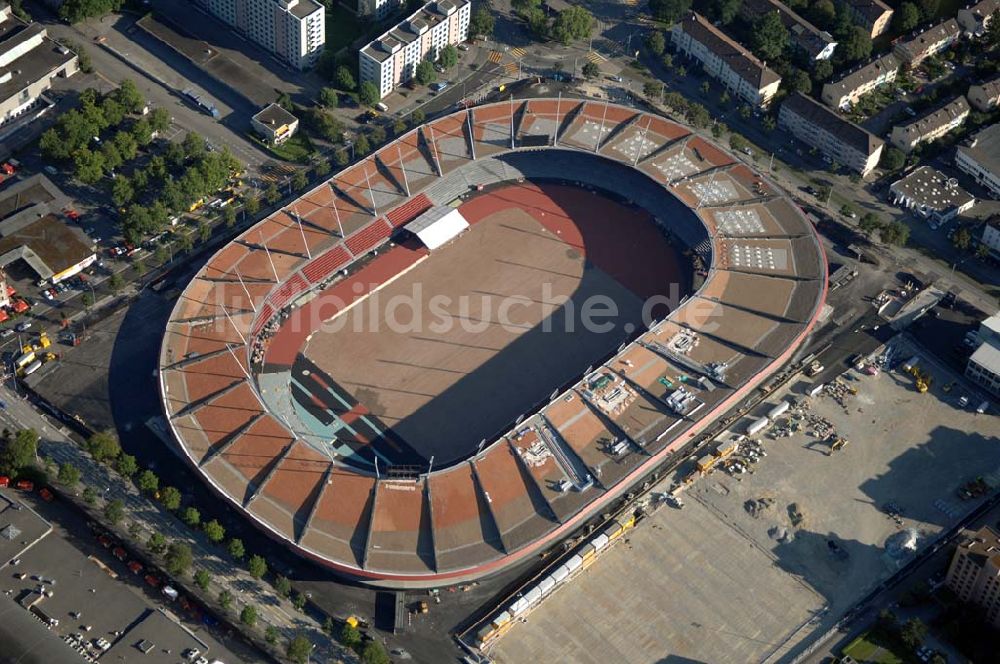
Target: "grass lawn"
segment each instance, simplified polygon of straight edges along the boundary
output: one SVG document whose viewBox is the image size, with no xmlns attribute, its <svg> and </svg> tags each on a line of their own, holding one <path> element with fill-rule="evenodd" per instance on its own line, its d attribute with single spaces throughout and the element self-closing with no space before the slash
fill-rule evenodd
<svg viewBox="0 0 1000 664">
<path fill-rule="evenodd" d="M 315 152 L 315 148 L 305 133 L 300 130 L 282 144 L 277 146 L 273 146 L 266 143 L 252 132 L 248 134 L 254 142 L 262 146 L 276 157 L 285 161 L 307 164 L 311 155 Z"/>
<path fill-rule="evenodd" d="M 878 633 L 873 631 L 865 633 L 843 649 L 843 654 L 851 657 L 860 664 L 901 664 L 910 660 L 893 652 L 887 642 L 879 637 Z"/>
</svg>

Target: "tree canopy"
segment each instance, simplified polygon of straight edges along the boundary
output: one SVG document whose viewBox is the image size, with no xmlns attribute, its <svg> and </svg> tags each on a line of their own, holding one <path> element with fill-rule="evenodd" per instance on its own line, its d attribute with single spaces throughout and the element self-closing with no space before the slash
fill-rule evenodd
<svg viewBox="0 0 1000 664">
<path fill-rule="evenodd" d="M 670 24 L 674 23 L 690 10 L 692 4 L 691 0 L 650 0 L 649 5 L 651 11 L 653 15 L 657 20 Z"/>
<path fill-rule="evenodd" d="M 361 84 L 359 92 L 359 101 L 362 105 L 369 106 L 374 106 L 380 101 L 380 92 L 373 82 L 369 81 L 366 81 Z M 433 73 L 433 68 L 431 70 Z"/>
<path fill-rule="evenodd" d="M 33 462 L 37 453 L 38 434 L 32 429 L 23 429 L 12 435 L 6 430 L 2 439 L 0 453 L 0 472 L 13 476 Z"/>
<path fill-rule="evenodd" d="M 73 23 L 77 23 L 92 18 L 100 17 L 119 10 L 123 4 L 123 0 L 65 0 L 59 7 L 59 17 Z"/>
<path fill-rule="evenodd" d="M 892 22 L 893 28 L 898 32 L 904 33 L 913 30 L 921 21 L 920 11 L 916 5 L 911 2 L 903 2 L 896 11 L 893 17 Z"/>
<path fill-rule="evenodd" d="M 495 22 L 493 15 L 485 6 L 479 6 L 477 10 L 472 14 L 469 25 L 469 34 L 472 36 L 478 36 L 487 37 L 491 36 L 494 30 Z"/>
<path fill-rule="evenodd" d="M 768 60 L 774 60 L 780 57 L 788 45 L 789 41 L 789 33 L 777 12 L 770 12 L 760 17 L 754 22 L 751 43 L 752 50 L 762 58 Z"/>
<path fill-rule="evenodd" d="M 553 24 L 551 33 L 553 38 L 566 45 L 580 39 L 584 39 L 590 36 L 593 30 L 594 22 L 592 14 L 583 7 L 575 5 L 565 9 L 558 14 Z"/>
</svg>

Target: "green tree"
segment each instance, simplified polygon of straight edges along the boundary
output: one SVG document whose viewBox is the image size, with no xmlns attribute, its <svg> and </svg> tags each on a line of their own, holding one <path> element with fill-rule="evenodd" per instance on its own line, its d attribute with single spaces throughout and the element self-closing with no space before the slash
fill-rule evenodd
<svg viewBox="0 0 1000 664">
<path fill-rule="evenodd" d="M 96 18 L 117 11 L 121 8 L 123 0 L 65 0 L 59 7 L 59 17 L 71 23 L 77 23 L 92 18 Z"/>
<path fill-rule="evenodd" d="M 204 524 L 203 529 L 206 535 L 211 542 L 217 544 L 224 540 L 225 536 L 225 528 L 216 520 L 214 519 Z"/>
<path fill-rule="evenodd" d="M 259 212 L 260 206 L 259 199 L 253 195 L 249 195 L 244 198 L 243 205 L 245 211 L 248 215 L 253 216 Z"/>
<path fill-rule="evenodd" d="M 281 194 L 275 183 L 271 182 L 265 190 L 264 195 L 265 200 L 271 205 L 276 204 L 281 198 Z"/>
<path fill-rule="evenodd" d="M 355 151 L 358 156 L 365 156 L 371 149 L 368 137 L 364 133 L 357 135 L 354 145 Z"/>
<path fill-rule="evenodd" d="M 59 467 L 57 479 L 60 483 L 70 488 L 74 487 L 79 482 L 81 475 L 80 471 L 76 466 L 69 462 L 64 462 Z"/>
<path fill-rule="evenodd" d="M 181 520 L 188 526 L 193 528 L 199 526 L 201 517 L 200 512 L 197 508 L 188 505 L 181 513 Z"/>
<path fill-rule="evenodd" d="M 253 578 L 258 579 L 262 578 L 267 573 L 268 566 L 265 558 L 259 555 L 254 555 L 249 558 L 247 566 L 249 572 Z"/>
<path fill-rule="evenodd" d="M 849 62 L 855 62 L 864 60 L 870 57 L 872 50 L 872 42 L 869 31 L 859 26 L 853 26 L 848 32 L 845 39 L 839 42 L 837 48 L 837 53 L 839 60 Z"/>
<path fill-rule="evenodd" d="M 649 7 L 654 17 L 658 20 L 672 25 L 691 9 L 691 0 L 650 0 Z"/>
<path fill-rule="evenodd" d="M 693 126 L 697 128 L 703 128 L 708 126 L 712 119 L 710 114 L 706 108 L 701 104 L 693 103 L 688 106 L 687 113 L 688 122 Z"/>
<path fill-rule="evenodd" d="M 202 221 L 199 225 L 198 232 L 200 241 L 203 243 L 207 242 L 211 237 L 212 231 L 211 227 L 207 221 Z"/>
<path fill-rule="evenodd" d="M 399 136 L 406 132 L 408 128 L 406 122 L 401 118 L 397 118 L 394 122 L 392 127 L 393 135 L 395 136 Z"/>
<path fill-rule="evenodd" d="M 940 0 L 918 0 L 918 5 L 922 19 L 928 21 L 934 19 L 938 14 L 940 10 Z"/>
<path fill-rule="evenodd" d="M 245 555 L 245 547 L 243 541 L 238 538 L 234 538 L 229 541 L 227 548 L 229 554 L 233 559 L 238 561 L 243 559 Z"/>
<path fill-rule="evenodd" d="M 97 494 L 95 490 L 91 487 L 88 486 L 84 488 L 82 496 L 84 500 L 88 505 L 92 505 L 96 502 Z"/>
<path fill-rule="evenodd" d="M 333 88 L 323 87 L 320 91 L 318 97 L 318 101 L 321 106 L 325 108 L 336 108 L 339 102 L 338 93 Z"/>
<path fill-rule="evenodd" d="M 732 133 L 729 138 L 729 144 L 731 149 L 736 151 L 743 152 L 749 145 L 748 141 L 741 135 L 737 133 Z"/>
<path fill-rule="evenodd" d="M 643 93 L 647 98 L 659 101 L 663 93 L 664 89 L 663 84 L 658 81 L 646 81 L 643 86 Z"/>
<path fill-rule="evenodd" d="M 909 227 L 900 221 L 895 220 L 879 228 L 881 242 L 898 246 L 903 246 L 907 243 L 910 232 Z"/>
<path fill-rule="evenodd" d="M 292 174 L 291 184 L 294 190 L 302 190 L 306 188 L 308 184 L 308 177 L 305 169 L 298 169 Z"/>
<path fill-rule="evenodd" d="M 185 156 L 189 159 L 195 160 L 203 157 L 208 149 L 204 138 L 195 132 L 188 132 L 185 136 L 181 145 Z"/>
<path fill-rule="evenodd" d="M 711 89 L 711 85 L 709 81 L 705 80 L 700 84 L 699 89 L 702 95 L 707 96 Z"/>
<path fill-rule="evenodd" d="M 588 79 L 592 79 L 597 78 L 600 74 L 600 68 L 596 63 L 589 61 L 585 62 L 582 68 L 582 73 L 584 77 Z"/>
<path fill-rule="evenodd" d="M 273 645 L 277 643 L 279 636 L 279 632 L 277 628 L 273 625 L 268 625 L 265 630 L 265 641 L 269 644 Z"/>
<path fill-rule="evenodd" d="M 155 493 L 159 486 L 159 478 L 153 471 L 146 469 L 139 474 L 137 481 L 138 488 L 143 492 L 149 494 Z"/>
<path fill-rule="evenodd" d="M 347 66 L 342 65 L 337 68 L 335 74 L 335 83 L 341 90 L 348 91 L 353 91 L 356 87 L 356 82 L 354 76 L 351 71 Z"/>
<path fill-rule="evenodd" d="M 159 532 L 155 532 L 150 535 L 147 544 L 148 548 L 155 554 L 161 554 L 167 549 L 167 541 L 164 535 Z"/>
<path fill-rule="evenodd" d="M 153 132 L 151 124 L 147 118 L 141 118 L 133 124 L 130 130 L 131 136 L 138 146 L 145 147 L 149 145 L 153 138 L 152 134 Z"/>
<path fill-rule="evenodd" d="M 234 205 L 229 205 L 223 209 L 223 219 L 225 224 L 228 229 L 234 227 L 237 220 L 237 213 Z"/>
<path fill-rule="evenodd" d="M 182 494 L 178 489 L 172 486 L 166 486 L 160 492 L 160 502 L 169 510 L 174 511 L 179 508 L 182 500 Z"/>
<path fill-rule="evenodd" d="M 775 118 L 770 115 L 766 115 L 761 119 L 762 128 L 769 133 L 775 130 L 777 125 Z"/>
<path fill-rule="evenodd" d="M 145 100 L 134 81 L 130 79 L 124 79 L 113 93 L 115 100 L 124 108 L 127 113 L 135 114 L 140 112 L 145 105 Z"/>
<path fill-rule="evenodd" d="M 886 146 L 884 149 L 880 158 L 880 167 L 889 171 L 896 171 L 904 166 L 906 158 L 905 154 L 900 150 L 891 146 Z"/>
<path fill-rule="evenodd" d="M 752 50 L 759 56 L 766 60 L 777 60 L 783 53 L 788 45 L 789 39 L 788 31 L 777 12 L 767 12 L 754 21 L 750 42 Z"/>
<path fill-rule="evenodd" d="M 78 149 L 74 154 L 74 175 L 81 182 L 85 184 L 93 184 L 99 181 L 104 175 L 105 161 L 105 155 L 101 152 L 95 152 L 86 147 Z"/>
<path fill-rule="evenodd" d="M 173 576 L 179 576 L 184 574 L 189 570 L 193 560 L 193 555 L 191 547 L 187 543 L 181 542 L 172 542 L 169 547 L 165 559 L 166 571 Z"/>
<path fill-rule="evenodd" d="M 124 286 L 124 280 L 119 272 L 115 272 L 109 277 L 108 282 L 110 288 L 113 293 L 119 293 Z"/>
<path fill-rule="evenodd" d="M 307 661 L 314 647 L 312 643 L 302 634 L 297 634 L 289 640 L 286 651 L 287 658 L 296 664 L 305 664 Z"/>
<path fill-rule="evenodd" d="M 124 502 L 120 499 L 114 499 L 107 503 L 104 510 L 104 516 L 110 523 L 115 524 L 120 523 L 124 516 Z"/>
<path fill-rule="evenodd" d="M 379 125 L 374 125 L 368 132 L 370 142 L 375 145 L 381 145 L 386 139 L 386 132 L 383 126 Z"/>
<path fill-rule="evenodd" d="M 483 6 L 479 6 L 475 12 L 473 12 L 469 25 L 469 32 L 470 36 L 490 37 L 493 34 L 495 23 L 494 17 L 487 7 Z"/>
<path fill-rule="evenodd" d="M 227 590 L 224 590 L 220 592 L 218 600 L 220 605 L 223 609 L 227 611 L 231 608 L 233 601 L 233 596 L 231 592 Z"/>
<path fill-rule="evenodd" d="M 114 147 L 118 150 L 123 162 L 127 162 L 133 160 L 137 156 L 138 150 L 138 145 L 135 139 L 131 133 L 127 131 L 119 131 L 114 135 L 113 140 Z"/>
<path fill-rule="evenodd" d="M 138 521 L 134 521 L 129 524 L 128 531 L 132 538 L 137 539 L 141 535 L 142 529 L 142 525 Z"/>
<path fill-rule="evenodd" d="M 124 118 L 125 110 L 123 106 L 115 100 L 111 95 L 101 100 L 100 107 L 105 119 L 109 126 L 118 126 Z"/>
<path fill-rule="evenodd" d="M 416 126 L 423 123 L 426 118 L 426 114 L 421 108 L 417 108 L 411 113 L 409 117 L 411 126 Z"/>
<path fill-rule="evenodd" d="M 6 430 L 2 443 L 3 447 L 0 451 L 0 471 L 8 475 L 15 475 L 28 466 L 34 461 L 37 455 L 38 434 L 32 429 L 22 429 L 12 436 Z"/>
<path fill-rule="evenodd" d="M 146 273 L 147 269 L 146 264 L 144 260 L 140 258 L 135 260 L 132 265 L 134 271 L 137 276 L 141 277 Z"/>
<path fill-rule="evenodd" d="M 162 132 L 169 128 L 171 121 L 170 113 L 164 108 L 157 107 L 152 110 L 149 116 L 149 120 L 151 128 L 154 132 Z"/>
<path fill-rule="evenodd" d="M 91 292 L 86 292 L 81 296 L 81 300 L 85 308 L 88 308 L 94 304 L 94 297 Z"/>
<path fill-rule="evenodd" d="M 345 647 L 356 650 L 360 645 L 362 641 L 362 637 L 360 632 L 357 627 L 350 625 L 352 624 L 345 623 L 341 631 L 340 638 L 340 643 Z"/>
<path fill-rule="evenodd" d="M 424 86 L 429 85 L 436 80 L 437 75 L 432 63 L 428 60 L 423 60 L 417 64 L 415 72 L 415 79 L 418 84 Z"/>
<path fill-rule="evenodd" d="M 855 212 L 853 207 L 848 203 L 846 203 L 841 206 L 840 210 L 840 214 L 844 216 L 849 217 Z"/>
<path fill-rule="evenodd" d="M 307 600 L 306 596 L 301 592 L 296 592 L 292 599 L 292 603 L 295 608 L 299 610 L 303 610 L 306 604 Z"/>
<path fill-rule="evenodd" d="M 882 223 L 878 216 L 871 212 L 865 212 L 858 221 L 858 229 L 868 237 L 869 237 L 880 229 L 882 225 Z"/>
<path fill-rule="evenodd" d="M 951 241 L 954 247 L 960 250 L 966 250 L 971 246 L 972 240 L 971 232 L 965 227 L 961 227 L 952 234 Z"/>
<path fill-rule="evenodd" d="M 918 618 L 911 618 L 904 623 L 900 631 L 900 637 L 904 644 L 912 650 L 915 650 L 920 647 L 926 637 L 928 629 L 926 625 Z"/>
<path fill-rule="evenodd" d="M 211 574 L 206 569 L 198 569 L 194 575 L 194 583 L 203 591 L 207 591 L 212 578 Z"/>
<path fill-rule="evenodd" d="M 812 91 L 812 82 L 808 73 L 802 69 L 794 68 L 792 73 L 787 79 L 787 84 L 790 90 L 800 92 L 806 96 Z"/>
<path fill-rule="evenodd" d="M 250 627 L 253 627 L 256 623 L 258 617 L 256 607 L 248 603 L 241 611 L 240 618 L 241 623 Z"/>
<path fill-rule="evenodd" d="M 124 175 L 120 175 L 112 182 L 112 194 L 111 192 L 112 202 L 119 208 L 124 207 L 131 203 L 135 197 L 135 190 L 129 178 Z"/>
<path fill-rule="evenodd" d="M 322 180 L 329 174 L 331 169 L 330 163 L 327 159 L 322 159 L 316 163 L 314 167 L 314 171 L 317 177 Z"/>
<path fill-rule="evenodd" d="M 914 29 L 921 21 L 920 11 L 916 5 L 911 2 L 903 2 L 895 12 L 892 21 L 893 29 L 899 33 L 907 33 Z"/>
<path fill-rule="evenodd" d="M 666 42 L 664 34 L 661 30 L 654 30 L 647 35 L 646 40 L 646 47 L 650 53 L 657 57 L 661 57 L 664 53 L 666 48 Z"/>
<path fill-rule="evenodd" d="M 365 664 L 390 664 L 390 660 L 388 654 L 380 642 L 372 640 L 365 644 L 362 653 L 362 662 Z"/>
<path fill-rule="evenodd" d="M 438 58 L 438 62 L 443 69 L 450 69 L 459 63 L 459 55 L 458 51 L 454 45 L 448 44 L 439 51 Z"/>
<path fill-rule="evenodd" d="M 594 20 L 593 15 L 584 7 L 577 5 L 573 5 L 559 12 L 552 26 L 552 36 L 558 41 L 567 45 L 577 40 L 589 38 L 593 30 Z"/>
<path fill-rule="evenodd" d="M 372 107 L 378 103 L 380 99 L 380 92 L 373 82 L 369 81 L 366 81 L 361 84 L 359 92 L 359 101 L 362 105 Z M 433 74 L 433 68 L 428 62 L 428 66 L 431 66 L 431 71 Z"/>
<path fill-rule="evenodd" d="M 287 597 L 291 591 L 291 583 L 284 575 L 279 575 L 275 578 L 274 587 L 280 596 Z"/>
<path fill-rule="evenodd" d="M 987 244 L 983 243 L 979 243 L 976 247 L 975 251 L 975 255 L 978 259 L 985 260 L 990 256 L 991 252 L 990 248 Z"/>
</svg>

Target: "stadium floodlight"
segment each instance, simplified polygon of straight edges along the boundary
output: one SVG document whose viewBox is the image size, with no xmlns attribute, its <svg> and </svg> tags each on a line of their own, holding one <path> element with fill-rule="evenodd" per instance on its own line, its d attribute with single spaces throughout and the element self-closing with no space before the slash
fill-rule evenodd
<svg viewBox="0 0 1000 664">
<path fill-rule="evenodd" d="M 337 223 L 341 239 L 345 239 L 345 235 L 339 214 L 339 210 L 337 206 L 337 196 L 335 191 L 333 191 L 333 202 L 332 206 Z"/>
<path fill-rule="evenodd" d="M 437 150 L 436 139 L 434 135 L 434 131 L 433 126 L 429 126 L 431 137 L 430 145 L 431 145 L 432 154 L 439 177 L 443 177 L 443 170 L 439 155 Z"/>
<path fill-rule="evenodd" d="M 255 314 L 257 311 L 256 306 L 254 301 L 246 285 L 238 268 L 234 267 L 235 272 L 247 298 Z"/>
<path fill-rule="evenodd" d="M 472 120 L 472 109 L 470 108 L 466 110 L 466 116 L 469 127 L 469 144 L 472 160 L 476 160 L 474 128 Z"/>
<path fill-rule="evenodd" d="M 405 191 L 407 197 L 411 196 L 410 190 L 406 173 L 405 166 L 401 151 L 401 145 L 397 143 L 397 150 L 399 159 L 399 163 L 403 178 L 403 182 Z"/>
<path fill-rule="evenodd" d="M 605 123 L 609 101 L 606 98 L 600 128 L 595 143 L 594 152 L 598 153 L 600 149 L 601 142 L 603 138 Z"/>
<path fill-rule="evenodd" d="M 261 243 L 264 249 L 268 259 L 274 277 L 275 283 L 281 283 L 279 278 L 272 258 L 268 248 L 263 238 L 262 230 L 258 232 Z"/>
<path fill-rule="evenodd" d="M 561 93 L 561 89 L 557 98 L 557 108 L 555 121 L 555 125 L 553 133 L 553 146 L 556 147 L 558 146 L 558 138 L 560 123 Z"/>
<path fill-rule="evenodd" d="M 374 214 L 376 218 L 379 216 L 378 210 L 370 180 L 370 179 L 367 167 L 367 162 L 363 166 L 363 170 L 365 177 L 365 179 L 371 201 Z"/>
<path fill-rule="evenodd" d="M 306 253 L 307 259 L 311 260 L 312 258 L 308 243 L 305 236 L 303 227 L 301 222 L 301 218 L 297 210 L 297 206 L 293 208 L 293 213 L 297 223 Z"/>
<path fill-rule="evenodd" d="M 510 103 L 510 139 L 511 141 L 510 146 L 512 150 L 515 149 L 514 122 L 514 106 L 513 95 L 511 94 L 509 99 Z"/>
<path fill-rule="evenodd" d="M 635 158 L 633 163 L 633 167 L 637 167 L 639 162 L 640 156 L 646 143 L 648 131 L 652 121 L 652 117 L 648 117 L 646 127 L 645 127 L 641 136 L 635 152 Z"/>
<path fill-rule="evenodd" d="M 244 346 L 248 344 L 246 338 L 239 329 L 237 325 L 236 325 L 228 311 L 228 308 L 222 303 L 221 307 L 228 321 L 240 338 Z"/>
</svg>

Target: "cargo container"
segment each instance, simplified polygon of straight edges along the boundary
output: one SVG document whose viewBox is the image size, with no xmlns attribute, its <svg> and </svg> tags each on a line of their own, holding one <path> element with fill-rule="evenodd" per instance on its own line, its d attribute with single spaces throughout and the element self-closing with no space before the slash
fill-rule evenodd
<svg viewBox="0 0 1000 664">
<path fill-rule="evenodd" d="M 592 542 L 588 542 L 579 550 L 579 554 L 584 561 L 588 560 L 596 554 L 597 549 Z"/>
<path fill-rule="evenodd" d="M 517 599 L 511 606 L 508 610 L 512 617 L 516 617 L 522 613 L 528 608 L 528 604 L 524 597 Z"/>
<path fill-rule="evenodd" d="M 602 533 L 596 536 L 592 541 L 593 546 L 594 546 L 596 551 L 600 551 L 607 546 L 610 540 L 607 536 Z"/>
<path fill-rule="evenodd" d="M 552 578 L 559 584 L 569 576 L 569 571 L 568 567 L 564 564 L 557 568 L 552 574 Z"/>
<path fill-rule="evenodd" d="M 538 587 L 544 596 L 549 594 L 556 586 L 556 582 L 551 575 L 545 577 L 539 582 Z"/>
<path fill-rule="evenodd" d="M 541 590 L 536 586 L 528 590 L 523 598 L 526 602 L 528 607 L 532 607 L 539 603 L 542 597 Z"/>
<path fill-rule="evenodd" d="M 704 473 L 711 469 L 714 464 L 716 460 L 716 457 L 709 455 L 704 455 L 696 461 L 696 464 L 698 471 Z"/>
<path fill-rule="evenodd" d="M 612 522 L 605 527 L 602 531 L 602 533 L 608 536 L 609 540 L 613 541 L 614 540 L 621 536 L 624 530 L 620 524 L 616 522 Z"/>
<path fill-rule="evenodd" d="M 499 628 L 506 624 L 510 622 L 512 618 L 508 611 L 502 611 L 499 615 L 495 617 L 491 624 L 495 628 Z"/>
<path fill-rule="evenodd" d="M 578 555 L 574 555 L 566 562 L 566 566 L 569 572 L 571 573 L 580 568 L 582 564 L 582 558 Z"/>
<path fill-rule="evenodd" d="M 768 418 L 774 420 L 782 415 L 790 409 L 791 403 L 785 400 L 780 403 L 772 408 L 767 414 Z"/>
<path fill-rule="evenodd" d="M 764 416 L 751 423 L 747 428 L 747 435 L 752 436 L 757 434 L 764 430 L 769 425 L 769 417 Z"/>
<path fill-rule="evenodd" d="M 616 520 L 622 527 L 625 530 L 629 529 L 633 527 L 635 523 L 635 515 L 632 513 L 628 513 L 630 514 L 620 516 Z"/>
</svg>

